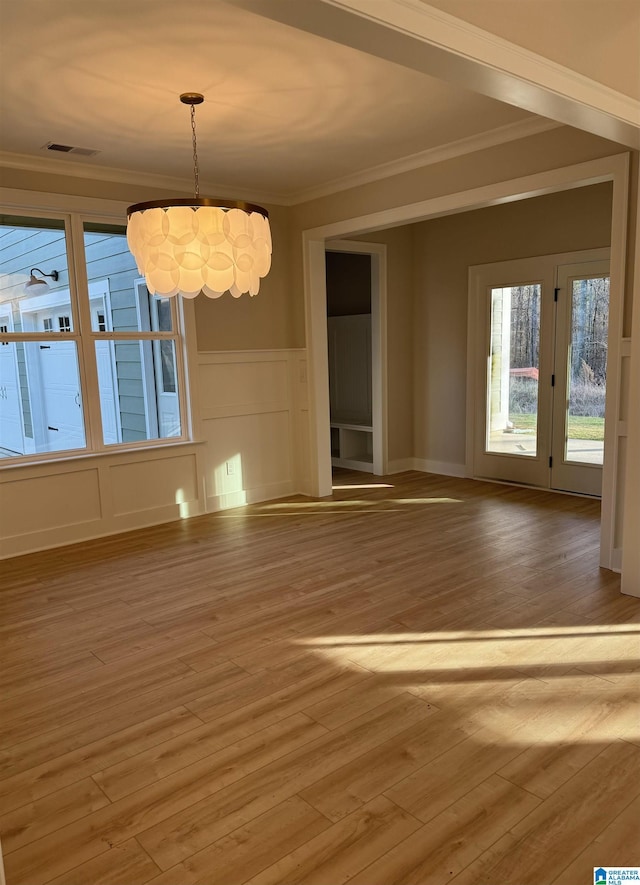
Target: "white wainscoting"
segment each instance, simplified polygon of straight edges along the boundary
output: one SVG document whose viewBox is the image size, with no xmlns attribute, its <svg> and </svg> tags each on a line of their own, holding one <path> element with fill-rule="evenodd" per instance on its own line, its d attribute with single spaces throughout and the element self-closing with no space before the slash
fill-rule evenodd
<svg viewBox="0 0 640 885">
<path fill-rule="evenodd" d="M 193 516 L 212 511 L 305 491 L 309 483 L 308 415 L 305 350 L 198 353 L 195 363 L 193 411 L 194 441 L 95 455 L 86 455 L 19 466 L 3 466 L 0 470 L 0 559 Z"/>
<path fill-rule="evenodd" d="M 308 448 L 304 431 L 307 411 L 306 396 L 306 359 L 304 351 L 281 350 L 276 351 L 216 352 L 198 354 L 198 382 L 201 435 L 205 443 L 201 459 L 203 468 L 206 509 L 212 511 L 294 494 L 306 487 L 308 468 Z"/>
<path fill-rule="evenodd" d="M 196 515 L 204 511 L 204 500 L 198 479 L 198 443 L 182 443 L 174 445 L 48 461 L 30 465 L 3 468 L 0 473 L 0 559 L 81 541 Z"/>
</svg>

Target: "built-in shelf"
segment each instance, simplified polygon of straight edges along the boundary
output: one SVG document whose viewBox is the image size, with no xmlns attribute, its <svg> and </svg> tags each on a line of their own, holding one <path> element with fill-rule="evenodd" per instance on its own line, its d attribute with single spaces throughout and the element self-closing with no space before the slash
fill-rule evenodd
<svg viewBox="0 0 640 885">
<path fill-rule="evenodd" d="M 335 466 L 371 472 L 373 465 L 373 429 L 372 425 L 331 421 L 331 446 L 332 464 Z"/>
<path fill-rule="evenodd" d="M 328 318 L 330 416 L 332 465 L 373 473 L 372 381 L 371 354 L 371 314 L 356 315 L 332 316 Z"/>
</svg>

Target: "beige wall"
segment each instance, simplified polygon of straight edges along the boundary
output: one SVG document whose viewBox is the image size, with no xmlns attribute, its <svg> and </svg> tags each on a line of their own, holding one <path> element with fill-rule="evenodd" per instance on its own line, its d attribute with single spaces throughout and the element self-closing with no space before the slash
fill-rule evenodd
<svg viewBox="0 0 640 885">
<path fill-rule="evenodd" d="M 432 220 L 413 226 L 414 286 L 415 458 L 463 465 L 465 460 L 465 410 L 466 394 L 468 267 L 473 265 L 540 255 L 608 246 L 610 238 L 612 186 L 606 183 Z"/>
<path fill-rule="evenodd" d="M 218 299 L 211 299 L 201 296 L 195 299 L 195 308 L 198 351 L 216 351 L 285 349 L 302 345 L 303 340 L 295 329 L 291 304 L 290 242 L 288 228 L 288 209 L 270 206 L 269 210 L 273 242 L 272 267 L 267 277 L 261 281 L 259 294 L 252 298 L 247 294 L 235 300 L 228 292 Z"/>
</svg>

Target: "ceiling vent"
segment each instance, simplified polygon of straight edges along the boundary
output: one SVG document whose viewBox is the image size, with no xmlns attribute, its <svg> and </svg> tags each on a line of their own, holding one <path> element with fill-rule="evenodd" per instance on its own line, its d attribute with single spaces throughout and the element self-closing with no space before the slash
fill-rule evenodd
<svg viewBox="0 0 640 885">
<path fill-rule="evenodd" d="M 45 150 L 88 157 L 94 156 L 98 154 L 99 150 L 90 149 L 50 142 L 42 146 Z"/>
</svg>

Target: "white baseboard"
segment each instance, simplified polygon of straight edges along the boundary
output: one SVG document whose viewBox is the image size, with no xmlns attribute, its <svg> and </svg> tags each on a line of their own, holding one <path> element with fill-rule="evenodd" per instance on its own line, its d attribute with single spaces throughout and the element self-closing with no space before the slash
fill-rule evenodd
<svg viewBox="0 0 640 885">
<path fill-rule="evenodd" d="M 332 458 L 332 466 L 346 469 L 368 473 L 373 473 L 373 463 L 369 461 L 363 461 L 344 458 Z"/>
<path fill-rule="evenodd" d="M 0 560 L 95 540 L 167 523 L 203 514 L 195 501 L 190 505 L 175 505 L 159 508 L 154 508 L 134 514 L 93 521 L 78 525 L 66 526 L 19 535 L 0 540 Z"/>
<path fill-rule="evenodd" d="M 608 566 L 602 566 L 610 568 L 613 572 L 622 573 L 622 547 L 612 549 L 611 560 L 611 564 Z"/>
<path fill-rule="evenodd" d="M 415 466 L 415 459 L 411 458 L 405 458 L 403 459 L 398 459 L 388 462 L 387 474 L 390 475 L 417 469 Z"/>
<path fill-rule="evenodd" d="M 393 460 L 389 462 L 387 471 L 389 475 L 412 470 L 426 473 L 430 473 L 461 478 L 466 478 L 466 468 L 464 464 L 437 461 L 425 459 L 411 458 Z"/>
<path fill-rule="evenodd" d="M 449 462 L 436 461 L 428 459 L 413 459 L 414 469 L 422 472 L 461 478 L 466 478 L 466 468 L 464 464 Z"/>
</svg>

